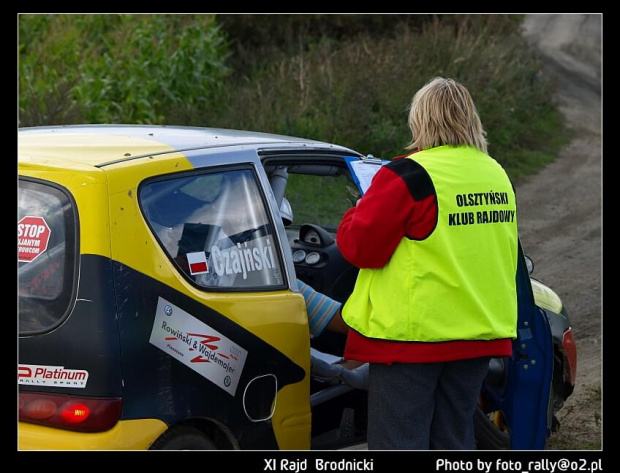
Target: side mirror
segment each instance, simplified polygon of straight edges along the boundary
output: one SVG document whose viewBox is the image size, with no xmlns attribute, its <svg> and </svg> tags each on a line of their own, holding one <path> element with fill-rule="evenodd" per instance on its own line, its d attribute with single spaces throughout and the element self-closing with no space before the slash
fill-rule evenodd
<svg viewBox="0 0 620 473">
<path fill-rule="evenodd" d="M 534 265 L 533 261 L 529 256 L 525 255 L 526 266 L 529 274 L 531 275 L 532 274 L 534 269 Z"/>
</svg>

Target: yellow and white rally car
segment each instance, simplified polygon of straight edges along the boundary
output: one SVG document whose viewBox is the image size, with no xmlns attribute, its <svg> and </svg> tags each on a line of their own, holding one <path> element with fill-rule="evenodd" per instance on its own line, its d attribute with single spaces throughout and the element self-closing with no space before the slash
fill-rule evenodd
<svg viewBox="0 0 620 473">
<path fill-rule="evenodd" d="M 347 300 L 358 272 L 342 258 L 335 243 L 335 229 L 349 202 L 349 188 L 354 186 L 347 159 L 362 159 L 361 153 L 333 144 L 276 135 L 217 129 L 157 126 L 87 125 L 20 129 L 18 137 L 19 406 L 18 449 L 56 450 L 99 449 L 284 449 L 337 448 L 364 441 L 366 424 L 366 391 L 323 385 L 310 376 L 311 346 L 327 354 L 341 355 L 345 337 L 332 332 L 310 340 L 305 302 L 297 287 L 297 278 L 339 301 Z M 555 328 L 562 340 L 554 344 L 547 312 L 536 305 L 523 257 L 520 336 L 528 338 L 527 349 L 518 348 L 514 358 L 492 366 L 487 390 L 481 397 L 482 423 L 493 412 L 502 412 L 512 448 L 542 448 L 552 422 L 554 400 L 567 398 L 574 383 L 574 357 L 570 326 L 561 306 L 548 309 L 565 318 Z M 553 372 L 564 372 L 552 387 Z M 523 370 L 523 365 L 535 357 L 538 362 Z M 517 402 L 534 394 L 536 401 Z"/>
</svg>

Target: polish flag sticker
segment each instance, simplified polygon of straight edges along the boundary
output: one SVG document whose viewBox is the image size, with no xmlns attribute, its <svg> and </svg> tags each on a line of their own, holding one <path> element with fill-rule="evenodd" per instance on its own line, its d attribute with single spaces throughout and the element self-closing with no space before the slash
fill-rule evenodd
<svg viewBox="0 0 620 473">
<path fill-rule="evenodd" d="M 190 272 L 191 275 L 195 275 L 208 273 L 209 270 L 208 267 L 206 255 L 204 251 L 199 252 L 189 253 L 186 254 Z"/>
</svg>

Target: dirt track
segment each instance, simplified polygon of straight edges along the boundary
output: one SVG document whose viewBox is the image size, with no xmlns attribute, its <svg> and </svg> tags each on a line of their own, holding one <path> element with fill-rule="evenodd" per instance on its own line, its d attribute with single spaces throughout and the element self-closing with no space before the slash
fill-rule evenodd
<svg viewBox="0 0 620 473">
<path fill-rule="evenodd" d="M 524 250 L 535 262 L 534 276 L 547 284 L 557 292 L 567 307 L 572 324 L 578 352 L 577 382 L 575 392 L 559 412 L 560 430 L 551 437 L 547 448 L 566 450 L 599 449 L 602 445 L 601 431 L 602 319 L 602 165 L 601 102 L 601 60 L 602 14 L 578 15 L 527 15 L 524 25 L 525 35 L 537 44 L 547 63 L 547 73 L 559 78 L 558 102 L 576 136 L 553 163 L 518 187 L 520 233 Z"/>
</svg>

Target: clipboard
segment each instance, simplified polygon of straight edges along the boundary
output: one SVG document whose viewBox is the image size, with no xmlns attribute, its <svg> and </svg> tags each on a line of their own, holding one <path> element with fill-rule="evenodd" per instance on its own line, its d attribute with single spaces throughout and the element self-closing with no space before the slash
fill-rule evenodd
<svg viewBox="0 0 620 473">
<path fill-rule="evenodd" d="M 351 172 L 354 181 L 362 196 L 370 186 L 373 178 L 382 166 L 390 162 L 391 161 L 368 157 L 363 158 L 355 157 L 344 157 Z"/>
</svg>

